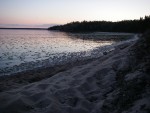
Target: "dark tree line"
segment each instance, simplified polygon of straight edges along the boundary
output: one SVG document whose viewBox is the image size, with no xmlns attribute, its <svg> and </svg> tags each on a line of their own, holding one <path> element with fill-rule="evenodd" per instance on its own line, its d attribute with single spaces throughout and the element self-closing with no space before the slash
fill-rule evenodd
<svg viewBox="0 0 150 113">
<path fill-rule="evenodd" d="M 141 33 L 147 30 L 148 29 L 150 29 L 150 16 L 146 16 L 143 18 L 141 18 L 137 20 L 125 20 L 116 22 L 106 21 L 92 21 L 74 22 L 68 23 L 64 25 L 54 26 L 47 29 L 49 30 L 56 30 L 70 32 L 91 32 L 95 31 L 106 32 L 128 32 L 137 33 Z"/>
</svg>

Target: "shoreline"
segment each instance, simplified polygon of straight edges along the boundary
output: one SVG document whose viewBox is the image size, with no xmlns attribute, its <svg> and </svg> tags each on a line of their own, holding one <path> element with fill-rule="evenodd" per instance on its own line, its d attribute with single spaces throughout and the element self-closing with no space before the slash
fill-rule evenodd
<svg viewBox="0 0 150 113">
<path fill-rule="evenodd" d="M 44 59 L 27 62 L 20 62 L 19 64 L 10 66 L 8 64 L 8 66 L 4 64 L 6 66 L 0 69 L 0 76 L 6 76 L 13 75 L 17 73 L 23 72 L 31 70 L 39 69 L 45 67 L 54 67 L 56 65 L 62 65 L 70 62 L 74 62 L 78 60 L 83 60 L 95 58 L 101 57 L 103 54 L 104 53 L 111 51 L 115 48 L 114 47 L 122 43 L 125 43 L 131 40 L 134 40 L 136 34 L 132 34 L 129 38 L 129 35 L 127 39 L 125 40 L 121 38 L 119 39 L 118 37 L 119 42 L 118 42 L 116 37 L 115 36 L 115 40 L 111 45 L 107 45 L 94 48 L 91 50 L 76 52 L 60 53 L 60 56 L 59 54 L 57 55 L 56 53 L 56 57 L 54 59 L 50 57 Z M 87 39 L 89 40 L 87 36 L 85 39 Z M 100 40 L 96 38 L 95 40 Z"/>
<path fill-rule="evenodd" d="M 52 66 L 46 67 L 41 67 L 30 70 L 28 70 L 16 73 L 9 75 L 0 76 L 0 92 L 2 92 L 8 90 L 9 90 L 20 87 L 24 85 L 31 84 L 29 83 L 37 82 L 41 80 L 46 79 L 53 76 L 58 73 L 65 71 L 66 71 L 77 66 L 81 66 L 89 63 L 98 59 L 102 59 L 106 57 L 107 57 L 108 59 L 107 54 L 112 54 L 116 51 L 118 51 L 118 48 L 123 49 L 131 45 L 129 44 L 133 42 L 134 42 L 138 39 L 136 34 L 133 39 L 131 39 L 112 45 L 112 51 L 111 49 L 107 51 L 103 51 L 103 55 L 96 57 L 82 59 L 78 59 L 68 62 L 64 64 L 60 64 Z M 103 48 L 101 47 L 96 49 L 98 51 Z M 113 48 L 114 46 L 114 50 Z"/>
<path fill-rule="evenodd" d="M 28 82 L 19 85 L 19 82 L 17 85 L 15 78 L 14 81 L 10 78 L 9 82 L 14 85 L 10 85 L 7 81 L 6 85 L 8 89 L 4 89 L 0 94 L 0 111 L 7 113 L 62 113 L 119 113 L 148 112 L 150 104 L 149 99 L 149 88 L 147 85 L 149 84 L 148 73 L 145 71 L 140 71 L 146 69 L 146 67 L 140 67 L 142 63 L 147 63 L 145 62 L 139 62 L 136 55 L 136 50 L 140 47 L 139 43 L 144 44 L 139 40 L 135 40 L 124 43 L 115 46 L 115 50 L 110 52 L 106 52 L 105 55 L 96 59 L 88 60 L 81 61 L 76 63 L 72 62 L 70 64 L 60 67 L 62 66 L 52 69 L 52 72 L 56 71 L 56 73 L 44 79 L 40 79 L 39 81 L 29 83 L 30 77 L 34 77 L 29 75 L 28 74 L 28 78 L 25 74 L 22 79 L 26 78 Z M 20 83 L 24 83 L 21 80 Z M 49 70 L 48 68 L 44 71 Z M 19 80 L 21 79 L 15 77 Z"/>
<path fill-rule="evenodd" d="M 60 72 L 62 72 L 70 69 L 76 66 L 84 65 L 93 61 L 99 58 L 91 58 L 93 59 L 80 60 L 79 62 L 73 61 L 75 62 L 70 62 L 65 64 L 57 65 L 50 67 L 42 67 L 31 70 L 20 72 L 14 74 L 8 75 L 0 76 L 0 92 L 7 90 L 14 89 L 12 88 L 17 88 L 21 86 L 29 84 L 35 82 L 37 82 L 44 79 L 51 77 Z"/>
</svg>

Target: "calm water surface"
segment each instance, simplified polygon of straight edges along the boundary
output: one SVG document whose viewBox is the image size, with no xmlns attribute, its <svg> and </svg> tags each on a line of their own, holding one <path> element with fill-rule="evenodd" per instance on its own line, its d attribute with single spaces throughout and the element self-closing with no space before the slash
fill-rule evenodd
<svg viewBox="0 0 150 113">
<path fill-rule="evenodd" d="M 43 66 L 51 66 L 68 61 L 73 60 L 80 58 L 92 57 L 91 53 L 92 54 L 96 56 L 98 56 L 95 54 L 102 54 L 100 53 L 94 53 L 93 50 L 99 47 L 102 47 L 110 45 L 116 42 L 117 41 L 111 40 L 101 40 L 105 37 L 111 38 L 124 36 L 124 33 L 123 35 L 107 33 L 108 34 L 102 33 L 80 33 L 72 34 L 74 33 L 56 32 L 44 30 L 0 30 L 0 75 L 5 75 L 14 73 L 31 69 Z M 129 34 L 125 35 L 128 36 Z M 96 38 L 97 40 L 94 39 Z"/>
</svg>

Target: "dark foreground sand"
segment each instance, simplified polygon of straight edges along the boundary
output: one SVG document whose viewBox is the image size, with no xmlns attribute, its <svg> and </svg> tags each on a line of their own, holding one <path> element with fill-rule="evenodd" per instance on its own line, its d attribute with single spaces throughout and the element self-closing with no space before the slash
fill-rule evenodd
<svg viewBox="0 0 150 113">
<path fill-rule="evenodd" d="M 83 65 L 91 62 L 95 60 L 96 60 L 96 58 L 94 59 L 90 59 L 78 61 L 67 63 L 68 64 L 57 65 L 53 67 L 42 68 L 42 67 L 40 68 L 31 70 L 18 73 L 10 75 L 2 76 L 0 76 L 0 92 L 1 92 L 12 89 L 20 87 L 34 82 L 40 81 L 40 80 L 48 78 L 56 74 L 67 70 L 72 68 L 76 66 Z"/>
<path fill-rule="evenodd" d="M 75 63 L 68 64 L 64 66 L 59 66 L 54 68 L 36 71 L 34 73 L 30 72 L 25 73 L 20 76 L 11 77 L 5 78 L 1 78 L 0 106 L 0 113 L 148 113 L 150 110 L 150 105 L 149 88 L 147 88 L 146 80 L 147 74 L 139 69 L 135 69 L 136 65 L 136 60 L 134 56 L 131 48 L 135 45 L 136 41 L 132 41 L 134 42 L 127 43 L 117 46 L 115 50 L 109 53 L 104 56 L 97 59 Z M 34 74 L 37 77 L 33 77 Z"/>
</svg>

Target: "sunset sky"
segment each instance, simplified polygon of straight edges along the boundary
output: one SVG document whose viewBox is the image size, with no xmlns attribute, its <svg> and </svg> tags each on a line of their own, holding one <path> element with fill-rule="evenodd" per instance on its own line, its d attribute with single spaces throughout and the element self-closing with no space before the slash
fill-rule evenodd
<svg viewBox="0 0 150 113">
<path fill-rule="evenodd" d="M 150 0 L 0 0 L 0 23 L 1 25 L 10 24 L 29 24 L 33 25 L 50 24 L 64 24 L 73 21 L 81 21 L 85 20 L 90 21 L 97 20 L 101 20 L 116 21 L 128 19 L 140 19 L 138 18 L 143 17 L 146 15 L 150 15 Z"/>
</svg>

